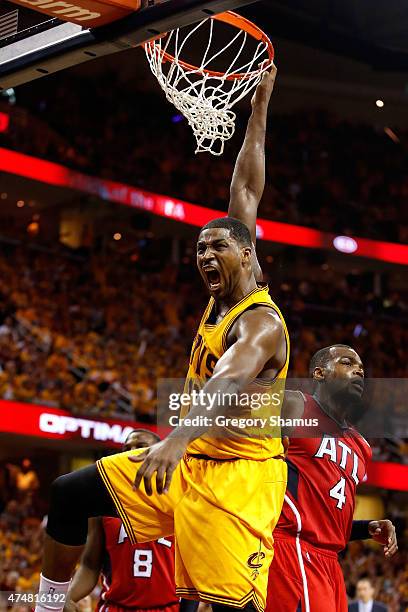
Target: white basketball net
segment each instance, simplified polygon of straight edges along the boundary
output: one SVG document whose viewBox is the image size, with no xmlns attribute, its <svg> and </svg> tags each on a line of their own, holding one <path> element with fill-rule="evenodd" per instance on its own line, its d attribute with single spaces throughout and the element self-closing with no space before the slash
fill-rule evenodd
<svg viewBox="0 0 408 612">
<path fill-rule="evenodd" d="M 145 43 L 145 52 L 152 71 L 165 93 L 167 98 L 187 119 L 193 130 L 197 143 L 196 153 L 207 151 L 215 155 L 222 155 L 225 142 L 234 135 L 236 114 L 231 110 L 233 106 L 255 88 L 261 80 L 263 72 L 271 66 L 267 43 L 263 41 L 256 41 L 245 30 L 239 30 L 229 43 L 220 50 L 212 50 L 213 42 L 214 23 L 224 25 L 211 17 L 197 24 L 186 36 L 180 28 L 171 31 L 165 37 Z M 209 40 L 200 66 L 192 70 L 180 65 L 182 51 L 186 52 L 188 41 L 192 42 L 197 31 L 209 25 Z M 219 59 L 234 44 L 240 47 L 228 68 L 222 76 L 213 76 L 203 70 L 211 68 L 215 59 Z M 257 46 L 252 60 L 240 65 L 240 59 L 249 39 Z M 163 61 L 163 53 L 169 53 L 174 57 L 174 61 Z M 242 74 L 242 78 L 230 78 Z"/>
</svg>

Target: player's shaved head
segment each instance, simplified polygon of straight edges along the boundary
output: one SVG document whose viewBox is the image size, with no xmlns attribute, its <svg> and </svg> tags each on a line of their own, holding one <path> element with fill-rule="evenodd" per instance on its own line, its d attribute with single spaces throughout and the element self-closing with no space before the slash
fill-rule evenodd
<svg viewBox="0 0 408 612">
<path fill-rule="evenodd" d="M 136 429 L 130 432 L 125 441 L 123 445 L 123 451 L 133 450 L 139 448 L 145 448 L 151 446 L 156 443 L 160 441 L 160 436 L 156 433 L 150 430 L 139 428 L 141 429 Z"/>
<path fill-rule="evenodd" d="M 312 377 L 316 368 L 322 368 L 326 367 L 328 363 L 333 357 L 333 353 L 332 349 L 339 348 L 345 348 L 354 351 L 354 349 L 348 345 L 342 344 L 337 344 L 326 347 L 319 350 L 312 356 L 309 367 L 309 375 Z"/>
<path fill-rule="evenodd" d="M 242 246 L 252 246 L 252 242 L 249 230 L 247 226 L 239 220 L 232 217 L 222 217 L 211 221 L 202 228 L 200 233 L 208 229 L 221 228 L 229 230 L 231 236 Z"/>
</svg>

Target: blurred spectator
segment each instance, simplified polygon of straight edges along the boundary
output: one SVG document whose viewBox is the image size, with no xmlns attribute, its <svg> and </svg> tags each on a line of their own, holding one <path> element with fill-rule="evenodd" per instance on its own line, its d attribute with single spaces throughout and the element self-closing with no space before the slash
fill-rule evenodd
<svg viewBox="0 0 408 612">
<path fill-rule="evenodd" d="M 39 488 L 39 482 L 38 475 L 32 467 L 31 461 L 27 458 L 24 458 L 21 462 L 21 466 L 17 466 L 12 464 L 7 464 L 11 477 L 11 482 L 15 487 L 19 495 L 20 499 L 26 494 L 32 493 Z"/>
<path fill-rule="evenodd" d="M 374 600 L 375 590 L 369 578 L 363 578 L 358 581 L 356 588 L 356 593 L 357 601 L 349 604 L 348 608 L 349 612 L 387 612 L 388 608 L 382 604 Z"/>
</svg>

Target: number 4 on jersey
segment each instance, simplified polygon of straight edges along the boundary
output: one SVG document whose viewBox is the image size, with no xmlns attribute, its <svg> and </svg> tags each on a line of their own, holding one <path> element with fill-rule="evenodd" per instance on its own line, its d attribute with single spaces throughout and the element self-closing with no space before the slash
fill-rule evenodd
<svg viewBox="0 0 408 612">
<path fill-rule="evenodd" d="M 346 502 L 345 489 L 346 481 L 344 477 L 341 477 L 340 479 L 329 492 L 330 496 L 331 497 L 337 500 L 336 507 L 341 510 Z"/>
</svg>

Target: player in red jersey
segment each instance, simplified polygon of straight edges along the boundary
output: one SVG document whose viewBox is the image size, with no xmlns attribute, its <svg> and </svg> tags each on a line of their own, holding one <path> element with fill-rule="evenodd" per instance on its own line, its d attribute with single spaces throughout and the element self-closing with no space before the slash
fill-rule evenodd
<svg viewBox="0 0 408 612">
<path fill-rule="evenodd" d="M 342 573 L 337 556 L 350 539 L 372 538 L 383 545 L 385 556 L 392 556 L 397 550 L 395 529 L 390 520 L 374 521 L 353 521 L 357 485 L 365 479 L 367 466 L 372 454 L 368 443 L 349 422 L 361 412 L 364 386 L 364 369 L 359 356 L 350 346 L 335 345 L 318 351 L 311 360 L 310 371 L 315 383 L 313 396 L 297 392 L 288 392 L 284 417 L 304 419 L 303 427 L 292 428 L 287 459 L 288 467 L 288 486 L 282 513 L 274 532 L 275 556 L 269 574 L 267 612 L 347 612 L 347 597 Z"/>
<path fill-rule="evenodd" d="M 155 542 L 133 545 L 129 541 L 120 518 L 99 517 L 90 519 L 87 543 L 78 569 L 74 577 L 68 596 L 71 601 L 69 608 L 74 609 L 73 602 L 77 602 L 91 593 L 102 574 L 102 590 L 97 608 L 99 612 L 119 612 L 125 610 L 160 610 L 164 612 L 179 612 L 179 600 L 175 592 L 174 567 L 174 545 L 173 538 L 163 538 Z M 151 446 L 160 440 L 158 434 L 145 430 L 134 430 L 128 437 L 123 447 L 124 451 Z"/>
</svg>

